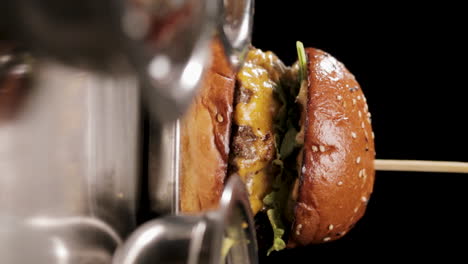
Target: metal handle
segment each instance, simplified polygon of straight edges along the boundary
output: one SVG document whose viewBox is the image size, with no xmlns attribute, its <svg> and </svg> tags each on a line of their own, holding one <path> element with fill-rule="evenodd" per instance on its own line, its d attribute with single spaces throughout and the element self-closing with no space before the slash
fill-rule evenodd
<svg viewBox="0 0 468 264">
<path fill-rule="evenodd" d="M 194 216 L 169 216 L 155 220 L 144 225 L 134 232 L 124 244 L 115 252 L 113 264 L 154 263 L 183 263 L 196 264 L 200 263 L 215 264 L 223 263 L 223 258 L 228 263 L 234 263 L 257 264 L 257 245 L 252 214 L 248 200 L 247 192 L 243 183 L 237 176 L 232 176 L 228 182 L 222 196 L 220 206 L 217 210 Z M 235 242 L 225 259 L 222 255 L 223 241 L 228 238 Z"/>
<path fill-rule="evenodd" d="M 248 49 L 251 43 L 251 39 L 253 23 L 254 7 L 255 0 L 219 0 L 221 3 L 221 12 L 222 18 L 218 20 L 218 30 L 225 47 L 226 52 L 229 58 L 231 63 L 234 67 L 239 68 L 242 64 Z"/>
<path fill-rule="evenodd" d="M 70 217 L 35 217 L 27 219 L 4 216 L 0 213 L 0 252 L 2 263 L 21 263 L 58 264 L 62 263 L 73 264 L 91 263 L 98 264 L 103 264 L 110 263 L 112 259 L 112 254 L 120 243 L 122 243 L 121 238 L 110 225 L 98 219 L 91 217 L 72 216 Z"/>
</svg>

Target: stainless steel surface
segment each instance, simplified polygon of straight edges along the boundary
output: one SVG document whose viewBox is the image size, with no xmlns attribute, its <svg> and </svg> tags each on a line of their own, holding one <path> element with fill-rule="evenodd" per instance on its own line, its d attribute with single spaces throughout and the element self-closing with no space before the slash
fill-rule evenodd
<svg viewBox="0 0 468 264">
<path fill-rule="evenodd" d="M 87 0 L 68 2 L 53 0 L 36 1 L 32 0 L 6 0 L 2 4 L 0 32 L 6 31 L 11 40 L 20 42 L 37 54 L 58 59 L 68 64 L 86 66 L 96 70 L 111 72 L 119 71 L 134 74 L 139 78 L 145 100 L 153 116 L 162 121 L 172 121 L 178 118 L 186 109 L 200 81 L 209 59 L 209 43 L 214 31 L 219 12 L 219 0 L 168 0 L 164 1 L 130 0 L 121 1 L 113 0 Z"/>
<path fill-rule="evenodd" d="M 13 102 L 14 114 L 5 119 L 0 117 L 0 246 L 0 257 L 8 263 L 108 263 L 114 250 L 136 226 L 135 215 L 138 198 L 139 130 L 139 112 L 142 98 L 152 115 L 153 128 L 151 141 L 153 154 L 149 163 L 153 168 L 150 181 L 153 209 L 163 213 L 178 213 L 179 128 L 177 120 L 189 105 L 210 59 L 209 43 L 216 32 L 216 25 L 234 68 L 242 63 L 243 53 L 249 44 L 254 1 L 214 0 L 178 0 L 156 1 L 137 0 L 119 1 L 111 0 L 95 1 L 87 0 L 71 3 L 55 0 L 5 0 L 0 11 L 0 33 L 3 40 L 22 43 L 37 59 L 31 87 L 19 92 L 21 99 L 19 103 Z M 228 233 L 232 236 L 248 236 L 251 241 L 255 241 L 246 195 L 236 187 L 228 187 L 242 184 L 238 182 L 228 186 L 225 200 L 220 210 L 191 218 L 175 216 L 173 224 L 195 221 L 190 229 L 190 241 L 187 255 L 190 263 L 218 263 L 223 233 Z M 234 248 L 229 258 L 243 258 L 253 256 L 256 244 L 242 243 Z M 27 64 L 10 67 L 11 57 L 0 56 L 0 73 L 12 71 L 18 74 L 29 71 Z M 242 221 L 250 222 L 248 232 L 241 231 Z M 168 242 L 176 242 L 168 235 Z M 168 217 L 156 221 L 167 221 Z"/>
<path fill-rule="evenodd" d="M 98 1 L 86 0 L 71 3 L 54 0 L 35 1 L 31 0 L 5 0 L 2 6 L 0 25 L 0 32 L 11 39 L 22 43 L 39 54 L 57 58 L 67 63 L 90 66 L 95 69 L 136 73 L 143 89 L 144 97 L 151 113 L 162 122 L 174 121 L 184 113 L 199 85 L 204 71 L 210 59 L 209 42 L 217 28 L 232 64 L 236 66 L 241 64 L 251 38 L 253 7 L 253 0 L 156 0 L 152 1 L 142 0 L 129 0 L 125 1 L 105 0 Z"/>
<path fill-rule="evenodd" d="M 35 217 L 26 219 L 22 218 L 2 218 L 0 230 L 0 254 L 2 263 L 27 264 L 31 263 L 46 264 L 68 264 L 77 263 L 81 264 L 85 263 L 100 264 L 110 263 L 112 259 L 112 254 L 121 242 L 119 235 L 108 225 L 104 222 L 96 218 L 88 217 Z"/>
<path fill-rule="evenodd" d="M 254 0 L 221 0 L 224 4 L 221 5 L 222 12 L 222 19 L 218 20 L 219 26 L 219 31 L 232 65 L 239 68 L 242 64 L 247 51 L 251 43 L 251 39 L 253 23 L 254 7 Z"/>
<path fill-rule="evenodd" d="M 219 209 L 199 215 L 181 215 L 164 217 L 147 223 L 134 232 L 124 244 L 116 251 L 113 262 L 114 264 L 153 263 L 182 263 L 195 264 L 202 263 L 207 264 L 234 263 L 253 264 L 257 263 L 257 246 L 252 215 L 245 186 L 237 176 L 233 176 L 229 180 L 223 193 Z M 235 241 L 227 256 L 222 257 L 223 243 L 228 238 Z"/>
<path fill-rule="evenodd" d="M 122 52 L 124 48 L 124 36 L 121 32 L 119 24 L 120 15 L 123 11 L 123 1 L 109 0 L 102 0 L 98 1 L 90 0 L 73 1 L 43 0 L 39 1 L 33 0 L 2 0 L 0 26 L 2 37 L 13 42 L 21 43 L 31 50 L 45 56 L 57 58 L 68 63 L 92 65 L 100 68 L 109 67 L 111 62 L 116 60 L 116 55 Z"/>
<path fill-rule="evenodd" d="M 130 59 L 137 71 L 142 82 L 143 94 L 149 109 L 154 116 L 162 122 L 170 122 L 175 120 L 184 113 L 199 85 L 204 71 L 207 67 L 210 56 L 209 43 L 213 34 L 219 8 L 218 0 L 182 0 L 177 1 L 135 1 L 151 3 L 139 6 L 144 8 L 128 9 L 125 21 L 136 21 L 129 24 L 137 24 L 141 21 L 148 21 L 147 33 L 145 35 L 143 45 L 130 43 L 128 51 Z M 154 28 L 155 21 L 159 21 L 158 28 Z M 134 25 L 127 28 L 135 29 Z M 134 33 L 126 34 L 131 37 Z M 130 29 L 125 32 L 132 32 Z"/>
<path fill-rule="evenodd" d="M 0 257 L 12 260 L 6 263 L 20 263 L 26 256 L 31 259 L 44 257 L 44 261 L 35 263 L 83 263 L 83 252 L 91 251 L 110 256 L 114 247 L 135 228 L 136 204 L 138 197 L 138 180 L 137 176 L 139 157 L 139 93 L 136 80 L 129 77 L 107 77 L 43 60 L 34 64 L 36 71 L 32 79 L 32 85 L 24 96 L 19 110 L 11 118 L 0 120 L 0 242 Z M 65 261 L 50 252 L 56 243 L 62 243 L 71 257 L 78 253 L 81 257 Z M 89 258 L 94 259 L 93 253 Z M 71 261 L 78 259 L 82 262 Z"/>
<path fill-rule="evenodd" d="M 179 183 L 179 167 L 180 161 L 179 157 L 180 141 L 180 134 L 179 121 L 166 123 L 161 125 L 156 122 L 151 122 L 150 126 L 149 151 L 149 175 L 150 179 L 149 184 L 149 192 L 151 203 L 151 209 L 160 214 L 177 214 L 179 211 L 179 193 L 178 189 Z"/>
</svg>

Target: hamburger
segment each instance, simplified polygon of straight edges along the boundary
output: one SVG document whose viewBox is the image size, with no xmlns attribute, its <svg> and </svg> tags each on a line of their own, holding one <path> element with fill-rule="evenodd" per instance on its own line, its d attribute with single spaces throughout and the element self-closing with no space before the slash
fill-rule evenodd
<svg viewBox="0 0 468 264">
<path fill-rule="evenodd" d="M 213 45 L 213 62 L 205 77 L 204 84 L 181 124 L 181 157 L 180 208 L 182 212 L 189 213 L 211 209 L 217 206 L 226 178 L 235 173 L 246 183 L 252 210 L 258 221 L 258 237 L 262 247 L 268 248 L 268 253 L 286 248 L 333 241 L 344 236 L 364 214 L 374 183 L 374 164 L 375 150 L 370 116 L 365 97 L 357 81 L 344 65 L 322 50 L 303 47 L 302 43 L 297 43 L 298 61 L 291 66 L 285 66 L 274 53 L 251 48 L 241 69 L 236 72 L 229 65 L 219 42 L 215 41 Z"/>
</svg>

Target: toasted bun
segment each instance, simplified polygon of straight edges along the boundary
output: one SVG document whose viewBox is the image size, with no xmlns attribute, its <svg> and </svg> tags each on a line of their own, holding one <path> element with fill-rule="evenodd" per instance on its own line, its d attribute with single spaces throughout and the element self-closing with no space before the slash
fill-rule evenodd
<svg viewBox="0 0 468 264">
<path fill-rule="evenodd" d="M 373 135 L 366 100 L 359 85 L 352 74 L 339 62 L 330 55 L 320 50 L 310 48 L 306 50 L 308 61 L 308 90 L 305 129 L 305 138 L 297 201 L 294 210 L 294 219 L 287 247 L 292 247 L 336 240 L 346 234 L 363 215 L 365 211 L 367 202 L 372 191 L 374 180 L 374 167 L 373 163 L 375 154 Z"/>
<path fill-rule="evenodd" d="M 225 55 L 220 41 L 215 40 L 212 45 L 212 52 L 213 56 L 212 65 L 205 75 L 203 84 L 193 103 L 181 123 L 181 144 L 180 191 L 180 208 L 183 213 L 197 212 L 217 207 L 224 185 L 224 181 L 226 176 L 229 152 L 229 144 L 231 128 L 231 119 L 233 108 L 233 96 L 235 84 L 235 72 L 230 66 Z"/>
</svg>

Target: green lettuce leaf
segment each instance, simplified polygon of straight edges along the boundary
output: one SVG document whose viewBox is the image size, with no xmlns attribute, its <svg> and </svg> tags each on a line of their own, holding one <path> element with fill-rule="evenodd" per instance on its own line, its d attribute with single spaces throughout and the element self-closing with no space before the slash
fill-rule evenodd
<svg viewBox="0 0 468 264">
<path fill-rule="evenodd" d="M 232 247 L 236 244 L 236 240 L 232 238 L 228 237 L 224 237 L 222 244 L 221 255 L 222 259 L 225 260 L 228 254 Z M 225 261 L 222 261 L 222 263 L 225 263 Z"/>
<path fill-rule="evenodd" d="M 234 228 L 230 231 L 228 231 L 228 235 L 225 235 L 222 242 L 221 255 L 222 260 L 221 263 L 226 263 L 226 258 L 230 252 L 233 247 L 237 246 L 242 246 L 242 243 L 245 243 L 246 245 L 250 244 L 250 240 L 237 238 L 239 237 L 235 235 L 237 233 Z"/>
<path fill-rule="evenodd" d="M 279 251 L 285 248 L 286 244 L 282 237 L 285 233 L 284 226 L 281 219 L 281 212 L 280 212 L 276 209 L 270 209 L 268 210 L 267 211 L 267 215 L 272 225 L 274 237 L 272 247 L 268 250 L 267 255 L 271 255 L 269 254 L 274 251 Z"/>
<path fill-rule="evenodd" d="M 300 80 L 299 82 L 306 79 L 307 77 L 307 59 L 304 46 L 302 42 L 298 41 L 297 40 L 296 45 L 297 51 L 299 64 Z"/>
<path fill-rule="evenodd" d="M 297 144 L 296 140 L 296 136 L 299 132 L 292 126 L 291 126 L 286 133 L 281 143 L 280 152 L 280 156 L 283 160 L 284 159 L 290 156 L 298 145 Z"/>
<path fill-rule="evenodd" d="M 273 164 L 279 167 L 279 172 L 276 176 L 272 186 L 272 191 L 264 197 L 263 202 L 267 210 L 267 214 L 273 233 L 273 242 L 271 248 L 268 250 L 267 255 L 274 251 L 279 251 L 285 248 L 286 244 L 283 238 L 286 225 L 284 221 L 288 221 L 281 216 L 285 211 L 291 187 L 297 176 L 296 165 L 296 156 L 301 146 L 297 143 L 296 138 L 299 128 L 299 109 L 296 103 L 295 103 L 301 80 L 306 78 L 307 71 L 306 56 L 304 47 L 300 41 L 296 43 L 299 60 L 299 78 L 290 75 L 275 86 L 276 95 L 282 105 L 276 118 L 275 123 L 275 146 L 277 154 L 277 159 L 273 161 Z"/>
</svg>

